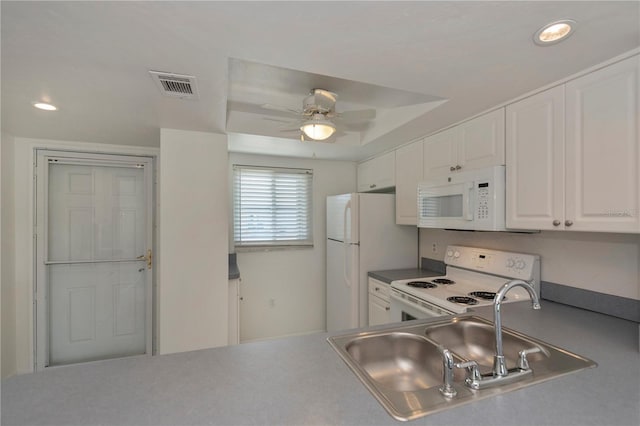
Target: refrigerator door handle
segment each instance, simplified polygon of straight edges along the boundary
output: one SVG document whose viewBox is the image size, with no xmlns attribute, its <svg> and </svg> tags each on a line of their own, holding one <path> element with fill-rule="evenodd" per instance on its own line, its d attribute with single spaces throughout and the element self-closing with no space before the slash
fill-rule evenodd
<svg viewBox="0 0 640 426">
<path fill-rule="evenodd" d="M 345 205 L 345 207 L 343 213 L 343 240 L 346 244 L 350 244 L 351 242 L 351 235 L 347 235 L 347 227 L 348 229 L 347 223 L 348 213 L 351 209 L 351 200 L 349 200 Z"/>
<path fill-rule="evenodd" d="M 350 247 L 350 245 L 345 243 L 344 245 L 343 243 L 344 251 L 344 255 L 343 270 L 344 280 L 346 287 L 351 287 L 351 283 L 347 269 L 348 265 L 348 254 Z"/>
<path fill-rule="evenodd" d="M 347 269 L 348 265 L 348 255 L 350 242 L 350 236 L 347 235 L 347 223 L 348 213 L 351 208 L 351 201 L 349 200 L 346 204 L 343 213 L 343 220 L 344 254 L 344 267 L 343 269 L 344 281 L 347 287 L 351 287 L 351 283 Z"/>
</svg>

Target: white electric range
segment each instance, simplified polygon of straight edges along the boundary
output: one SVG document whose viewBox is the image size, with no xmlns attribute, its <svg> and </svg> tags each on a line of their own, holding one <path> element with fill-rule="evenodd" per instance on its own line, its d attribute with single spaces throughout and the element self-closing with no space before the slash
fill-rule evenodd
<svg viewBox="0 0 640 426">
<path fill-rule="evenodd" d="M 448 246 L 444 260 L 446 267 L 446 275 L 439 277 L 434 277 L 399 280 L 391 282 L 391 321 L 396 322 L 462 313 L 474 308 L 493 304 L 495 293 L 509 280 L 520 279 L 531 284 L 539 296 L 540 282 L 540 257 L 535 255 L 453 245 Z M 508 294 L 502 303 L 510 303 L 529 299 L 528 291 L 516 286 Z"/>
</svg>

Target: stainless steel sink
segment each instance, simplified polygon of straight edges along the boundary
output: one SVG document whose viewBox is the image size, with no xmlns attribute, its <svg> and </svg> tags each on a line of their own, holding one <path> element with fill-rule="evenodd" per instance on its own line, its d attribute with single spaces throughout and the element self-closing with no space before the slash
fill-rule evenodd
<svg viewBox="0 0 640 426">
<path fill-rule="evenodd" d="M 495 331 L 492 323 L 478 321 L 478 318 L 466 318 L 462 317 L 452 322 L 430 326 L 425 331 L 425 336 L 429 339 L 436 342 L 466 360 L 475 360 L 479 365 L 481 373 L 488 374 L 492 371 L 493 363 L 493 358 L 495 354 Z M 515 368 L 520 350 L 536 347 L 541 349 L 540 353 L 531 354 L 528 358 L 530 363 L 540 361 L 545 357 L 544 347 L 537 344 L 533 340 L 513 331 L 507 333 L 503 333 L 503 351 L 508 369 Z"/>
<path fill-rule="evenodd" d="M 366 373 L 378 386 L 395 391 L 415 391 L 442 385 L 442 361 L 437 346 L 425 338 L 415 334 L 400 332 L 392 332 L 390 333 L 370 336 L 356 337 L 345 346 L 346 352 Z M 458 376 L 459 380 L 464 378 L 464 373 L 460 370 Z"/>
<path fill-rule="evenodd" d="M 521 379 L 484 389 L 472 389 L 464 385 L 466 370 L 455 368 L 453 382 L 456 393 L 454 397 L 446 397 L 438 390 L 443 384 L 443 359 L 441 351 L 444 347 L 450 351 L 455 362 L 476 361 L 484 374 L 491 374 L 495 341 L 493 323 L 471 313 L 438 320 L 399 325 L 379 330 L 330 337 L 328 341 L 349 367 L 390 414 L 398 420 L 409 420 L 467 403 L 524 387 L 596 365 L 593 361 L 507 328 L 503 328 L 503 346 L 508 368 L 516 367 L 519 351 L 538 347 L 541 352 L 532 354 L 527 358 L 532 372 Z"/>
</svg>

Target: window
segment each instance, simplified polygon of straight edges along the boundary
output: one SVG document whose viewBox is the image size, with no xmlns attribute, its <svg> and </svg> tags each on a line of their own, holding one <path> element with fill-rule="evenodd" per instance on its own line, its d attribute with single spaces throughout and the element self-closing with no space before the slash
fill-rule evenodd
<svg viewBox="0 0 640 426">
<path fill-rule="evenodd" d="M 313 171 L 306 169 L 277 168 L 234 165 L 234 201 L 234 242 L 236 247 L 304 246 L 312 246 L 312 191 Z"/>
</svg>

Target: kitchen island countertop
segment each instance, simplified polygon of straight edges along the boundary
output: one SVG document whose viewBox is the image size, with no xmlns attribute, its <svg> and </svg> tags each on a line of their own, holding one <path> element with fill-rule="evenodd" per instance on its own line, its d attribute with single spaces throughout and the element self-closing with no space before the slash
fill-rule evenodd
<svg viewBox="0 0 640 426">
<path fill-rule="evenodd" d="M 343 424 L 355 425 L 401 424 L 390 417 L 326 342 L 327 333 L 153 357 L 144 356 L 102 361 L 66 367 L 53 367 L 38 373 L 11 377 L 2 381 L 2 425 L 233 425 L 264 424 L 268 425 Z M 540 311 L 532 311 L 528 302 L 503 305 L 503 321 L 504 325 L 593 359 L 600 366 L 516 391 L 472 403 L 409 422 L 424 425 L 636 425 L 640 424 L 640 360 L 637 323 L 550 302 L 544 300 Z M 480 314 L 491 319 L 490 308 Z"/>
</svg>

